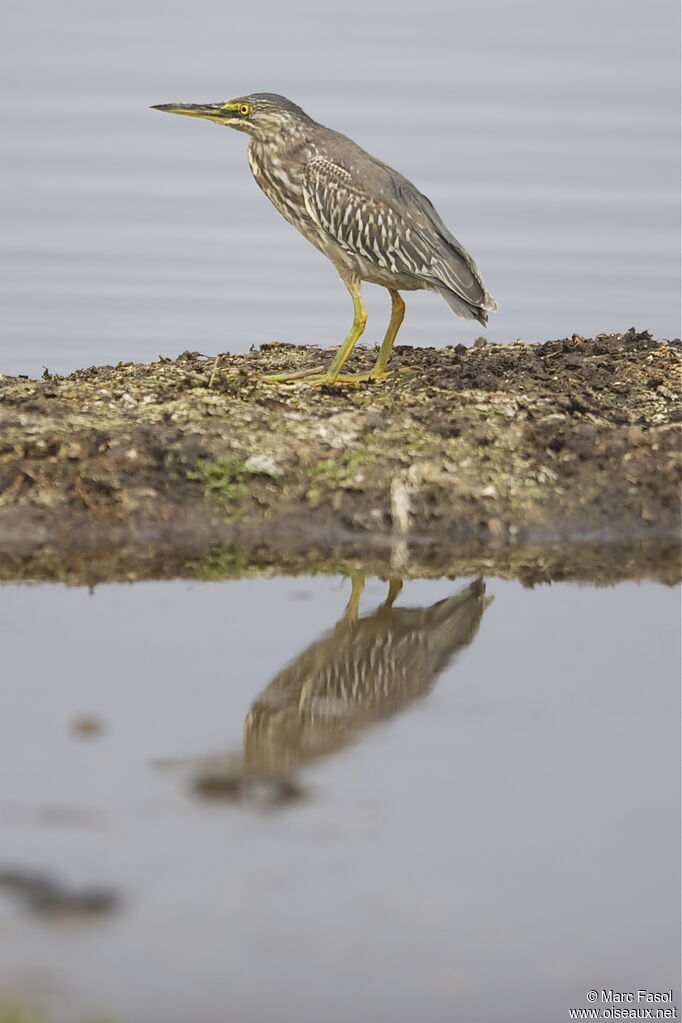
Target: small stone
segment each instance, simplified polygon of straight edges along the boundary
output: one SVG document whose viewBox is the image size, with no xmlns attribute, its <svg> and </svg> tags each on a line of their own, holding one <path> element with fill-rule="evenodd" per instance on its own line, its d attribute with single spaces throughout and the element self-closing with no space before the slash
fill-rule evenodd
<svg viewBox="0 0 682 1023">
<path fill-rule="evenodd" d="M 641 446 L 645 444 L 647 440 L 645 433 L 639 426 L 633 425 L 627 430 L 627 437 L 629 444 L 635 447 Z"/>
<path fill-rule="evenodd" d="M 284 476 L 284 470 L 272 456 L 265 453 L 259 453 L 251 455 L 244 464 L 246 470 L 254 474 L 259 474 L 269 476 L 274 478 Z"/>
</svg>

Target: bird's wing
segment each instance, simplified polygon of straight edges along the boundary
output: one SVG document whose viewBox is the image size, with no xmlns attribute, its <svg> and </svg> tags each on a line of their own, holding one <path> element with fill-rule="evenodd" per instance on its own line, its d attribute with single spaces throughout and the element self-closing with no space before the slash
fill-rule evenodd
<svg viewBox="0 0 682 1023">
<path fill-rule="evenodd" d="M 367 187 L 343 166 L 325 157 L 316 156 L 307 163 L 304 181 L 304 197 L 308 213 L 344 250 L 354 255 L 360 255 L 381 268 L 397 272 L 428 273 L 430 262 L 428 250 L 423 244 L 415 225 L 408 224 L 396 211 L 388 195 L 370 195 Z"/>
<path fill-rule="evenodd" d="M 479 270 L 474 260 L 457 239 L 453 236 L 444 223 L 428 197 L 418 191 L 414 185 L 405 178 L 398 182 L 398 190 L 405 204 L 418 210 L 428 223 L 427 233 L 436 239 L 438 255 L 435 261 L 435 266 L 441 278 L 451 290 L 469 302 L 480 305 L 484 310 L 497 311 L 498 307 L 497 302 L 487 293 Z"/>
<path fill-rule="evenodd" d="M 396 273 L 407 273 L 434 285 L 446 286 L 472 305 L 481 306 L 487 296 L 474 262 L 446 229 L 429 200 L 416 190 L 409 182 L 378 161 L 372 161 L 374 191 L 371 195 L 361 179 L 346 168 L 326 157 L 316 156 L 307 163 L 304 180 L 304 199 L 308 213 L 346 252 L 363 257 L 380 268 Z"/>
</svg>

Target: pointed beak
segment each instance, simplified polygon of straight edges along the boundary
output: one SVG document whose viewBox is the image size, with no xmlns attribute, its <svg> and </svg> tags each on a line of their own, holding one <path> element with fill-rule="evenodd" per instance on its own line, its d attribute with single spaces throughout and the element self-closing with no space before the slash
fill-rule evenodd
<svg viewBox="0 0 682 1023">
<path fill-rule="evenodd" d="M 150 108 L 165 112 L 207 119 L 224 124 L 233 118 L 234 114 L 234 108 L 230 109 L 228 105 L 217 103 L 211 104 L 169 104 L 155 105 Z"/>
</svg>

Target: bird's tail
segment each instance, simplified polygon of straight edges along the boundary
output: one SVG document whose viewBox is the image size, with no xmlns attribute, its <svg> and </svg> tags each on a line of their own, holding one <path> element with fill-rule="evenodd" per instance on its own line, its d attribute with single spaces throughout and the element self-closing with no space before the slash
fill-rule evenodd
<svg viewBox="0 0 682 1023">
<path fill-rule="evenodd" d="M 442 671 L 457 651 L 470 644 L 477 634 L 483 614 L 492 601 L 493 597 L 486 597 L 486 587 L 483 579 L 477 579 L 458 593 L 435 604 L 428 611 L 429 620 L 428 630 L 433 649 L 437 652 L 438 663 L 435 667 L 437 671 Z"/>
<path fill-rule="evenodd" d="M 476 320 L 485 326 L 488 321 L 488 312 L 498 311 L 498 304 L 487 292 L 483 292 L 483 299 L 480 305 L 467 302 L 462 297 L 443 285 L 437 285 L 436 289 L 457 316 L 464 318 Z"/>
</svg>

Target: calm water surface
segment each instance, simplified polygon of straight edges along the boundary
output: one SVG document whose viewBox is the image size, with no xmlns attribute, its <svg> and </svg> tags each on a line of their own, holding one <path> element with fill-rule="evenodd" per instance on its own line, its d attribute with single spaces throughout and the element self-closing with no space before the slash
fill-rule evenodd
<svg viewBox="0 0 682 1023">
<path fill-rule="evenodd" d="M 489 607 L 480 606 L 453 660 L 422 697 L 395 700 L 392 716 L 366 724 L 353 742 L 292 769 L 306 796 L 276 808 L 199 798 L 190 784 L 204 757 L 242 756 L 244 721 L 269 681 L 339 620 L 351 588 L 341 579 L 271 579 L 218 584 L 143 584 L 70 590 L 45 586 L 0 588 L 0 625 L 5 673 L 0 721 L 2 863 L 51 872 L 66 884 L 114 886 L 122 900 L 119 910 L 101 919 L 45 922 L 0 889 L 0 988 L 41 1000 L 67 1019 L 92 1006 L 132 1023 L 222 1023 L 226 1020 L 374 1020 L 559 1021 L 595 987 L 670 989 L 678 977 L 678 593 L 649 583 L 604 589 L 561 585 L 526 590 L 516 583 L 488 581 Z M 425 608 L 462 590 L 466 580 L 408 582 L 395 604 Z M 362 599 L 361 614 L 370 616 L 386 595 L 385 584 L 370 579 Z M 89 738 L 73 734 L 69 723 L 79 714 L 95 715 L 105 730 Z M 340 708 L 318 701 L 316 715 L 342 720 Z"/>
<path fill-rule="evenodd" d="M 210 124 L 161 116 L 147 107 L 158 102 L 215 100 L 250 91 L 280 91 L 412 178 L 433 199 L 449 226 L 475 256 L 502 311 L 492 318 L 487 337 L 504 342 L 648 327 L 659 337 L 678 336 L 679 203 L 678 10 L 672 0 L 508 3 L 504 0 L 456 4 L 428 0 L 416 11 L 405 3 L 352 1 L 336 9 L 300 0 L 281 6 L 266 0 L 226 7 L 213 1 L 94 4 L 79 0 L 25 4 L 6 0 L 0 44 L 0 127 L 3 187 L 0 199 L 0 373 L 66 372 L 87 364 L 175 355 L 183 350 L 240 351 L 270 339 L 337 344 L 349 326 L 350 302 L 332 267 L 282 220 L 252 182 L 245 158 L 245 137 Z M 458 321 L 435 294 L 410 295 L 402 343 L 440 345 L 473 341 L 481 327 Z M 368 286 L 368 344 L 382 338 L 389 307 L 383 290 Z"/>
</svg>

